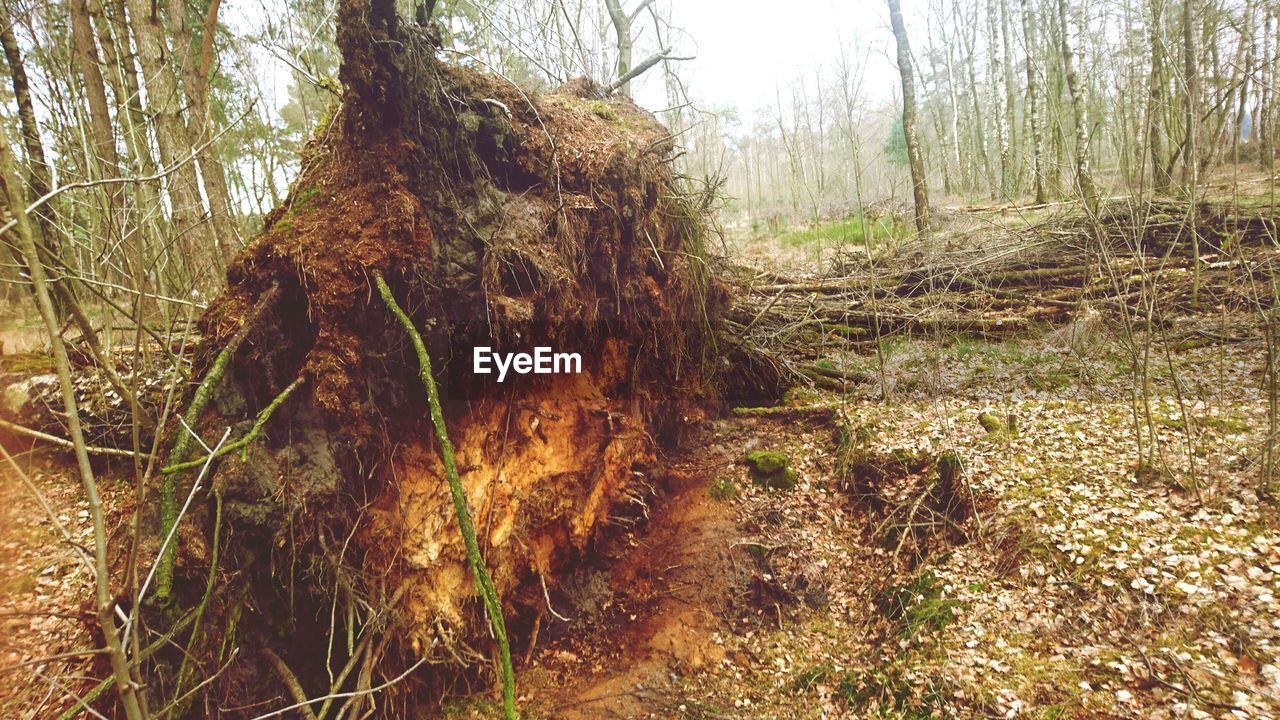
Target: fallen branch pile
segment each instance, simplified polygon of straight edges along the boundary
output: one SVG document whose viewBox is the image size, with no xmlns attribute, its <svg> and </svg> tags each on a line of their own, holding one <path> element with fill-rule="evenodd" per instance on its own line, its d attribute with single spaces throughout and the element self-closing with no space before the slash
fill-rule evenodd
<svg viewBox="0 0 1280 720">
<path fill-rule="evenodd" d="M 762 347 L 778 364 L 819 384 L 867 380 L 818 361 L 836 351 L 867 352 L 880 340 L 899 335 L 1001 339 L 1067 323 L 1094 311 L 1117 317 L 1127 315 L 1137 326 L 1169 325 L 1174 317 L 1191 311 L 1193 265 L 1186 203 L 1163 201 L 1137 204 L 1117 201 L 1105 206 L 1095 221 L 1075 212 L 1019 227 L 996 226 L 958 238 L 917 240 L 904 246 L 891 258 L 869 257 L 864 250 L 838 259 L 833 273 L 792 278 L 736 266 L 723 274 L 736 280 L 736 301 L 728 317 L 728 331 L 742 343 Z M 1203 306 L 1247 310 L 1261 302 L 1250 288 L 1269 281 L 1275 269 L 1275 221 L 1268 212 L 1201 203 L 1196 210 Z"/>
</svg>

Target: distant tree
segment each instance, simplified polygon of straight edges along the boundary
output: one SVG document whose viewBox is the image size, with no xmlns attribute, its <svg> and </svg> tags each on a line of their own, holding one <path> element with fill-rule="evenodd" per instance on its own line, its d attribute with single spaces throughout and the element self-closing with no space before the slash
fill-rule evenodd
<svg viewBox="0 0 1280 720">
<path fill-rule="evenodd" d="M 909 165 L 909 157 L 902 117 L 895 117 L 886 136 L 882 150 L 886 159 L 893 164 L 900 167 Z"/>
</svg>

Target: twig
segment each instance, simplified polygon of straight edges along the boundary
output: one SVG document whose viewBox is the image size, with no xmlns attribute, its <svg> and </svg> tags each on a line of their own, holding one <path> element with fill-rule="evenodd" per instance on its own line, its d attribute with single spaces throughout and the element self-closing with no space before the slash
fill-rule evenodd
<svg viewBox="0 0 1280 720">
<path fill-rule="evenodd" d="M 316 716 L 309 706 L 321 700 L 317 699 L 313 700 L 308 700 L 305 692 L 296 676 L 276 653 L 269 648 L 263 648 L 262 653 L 276 672 L 296 702 L 292 709 L 299 709 L 308 720 L 316 720 Z"/>
<path fill-rule="evenodd" d="M 0 428 L 22 435 L 45 441 L 62 447 L 74 449 L 75 445 L 69 440 L 62 438 L 0 419 Z M 93 446 L 85 446 L 86 451 L 91 454 L 131 458 L 135 457 L 135 452 L 113 448 Z"/>
<path fill-rule="evenodd" d="M 215 455 L 231 432 L 229 427 L 224 430 L 224 434 L 213 450 L 205 460 L 204 464 L 181 509 L 175 514 L 173 522 L 169 527 L 158 553 L 157 559 L 143 584 L 138 596 L 140 600 L 144 598 L 152 580 L 156 575 L 158 570 L 163 571 L 165 563 L 164 558 L 173 554 L 172 540 L 176 535 L 179 523 L 187 511 L 205 476 Z"/>
<path fill-rule="evenodd" d="M 383 301 L 410 337 L 419 363 L 419 376 L 427 392 L 431 418 L 436 434 L 456 514 L 463 537 L 467 555 L 475 582 L 484 602 L 493 632 L 498 644 L 503 681 L 504 713 L 507 720 L 516 720 L 515 699 L 515 683 L 510 650 L 500 599 L 481 556 L 469 508 L 456 465 L 453 445 L 449 439 L 438 393 L 432 372 L 431 360 L 421 336 L 410 319 L 396 301 L 390 288 L 380 274 L 374 274 L 374 280 Z"/>
<path fill-rule="evenodd" d="M 219 353 L 208 373 L 197 388 L 185 415 L 187 421 L 195 425 L 236 352 L 267 307 L 272 306 L 280 293 L 278 285 L 274 285 L 261 296 L 240 327 Z M 176 495 L 177 473 L 164 473 L 161 485 L 161 534 L 169 534 L 176 525 Z M 162 601 L 167 601 L 171 591 L 173 568 L 176 557 L 176 547 L 170 547 L 161 558 L 157 597 Z M 183 463 L 194 433 L 179 433 L 169 457 L 170 464 Z"/>
<path fill-rule="evenodd" d="M 162 468 L 163 473 L 168 474 L 199 467 L 211 460 L 219 458 L 236 450 L 244 450 L 247 454 L 247 448 L 260 434 L 272 415 L 278 408 L 298 386 L 304 382 L 305 377 L 298 377 L 275 398 L 258 414 L 252 427 L 243 437 L 218 449 L 209 457 L 195 459 Z"/>
<path fill-rule="evenodd" d="M 22 215 L 28 215 L 62 194 L 72 190 L 119 184 L 134 184 L 159 181 L 200 156 L 206 148 L 213 144 L 248 115 L 255 103 L 251 102 L 241 115 L 204 143 L 193 149 L 190 154 L 172 165 L 159 171 L 152 175 L 124 178 L 107 178 L 69 183 L 51 190 L 26 207 Z M 18 223 L 17 217 L 0 227 L 0 236 L 12 230 Z"/>
<path fill-rule="evenodd" d="M 1153 664 L 1147 654 L 1141 647 L 1134 646 L 1143 659 L 1148 670 L 1148 676 L 1151 681 L 1165 688 L 1189 697 L 1197 702 L 1216 709 L 1231 711 L 1245 711 L 1240 706 L 1212 701 L 1201 697 L 1187 675 L 1175 661 L 1175 666 L 1187 683 L 1185 687 L 1169 682 L 1160 677 L 1154 668 Z"/>
<path fill-rule="evenodd" d="M 377 686 L 359 690 L 340 693 L 334 693 L 328 696 L 335 699 L 357 697 L 375 693 L 394 685 L 410 675 L 422 665 L 426 663 L 426 658 L 421 658 L 407 669 L 395 677 Z M 316 698 L 316 699 L 292 705 L 252 718 L 251 720 L 264 720 L 282 715 L 288 712 L 308 706 L 326 698 Z"/>
<path fill-rule="evenodd" d="M 670 49 L 663 49 L 647 58 L 606 87 L 603 93 L 607 96 L 611 94 L 662 61 L 682 61 L 693 60 L 694 56 L 672 56 Z"/>
</svg>

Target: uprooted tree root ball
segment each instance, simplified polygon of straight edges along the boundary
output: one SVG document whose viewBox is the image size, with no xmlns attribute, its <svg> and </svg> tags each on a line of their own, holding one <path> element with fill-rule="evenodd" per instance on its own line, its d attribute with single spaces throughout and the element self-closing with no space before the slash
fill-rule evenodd
<svg viewBox="0 0 1280 720">
<path fill-rule="evenodd" d="M 592 544 L 623 500 L 637 493 L 660 446 L 678 441 L 683 423 L 715 404 L 714 325 L 728 299 L 704 264 L 702 209 L 683 193 L 668 164 L 674 144 L 666 130 L 627 99 L 605 99 L 585 81 L 548 94 L 530 94 L 511 83 L 441 63 L 427 28 L 401 24 L 387 1 L 340 2 L 339 31 L 345 92 L 341 108 L 308 148 L 295 189 L 229 271 L 229 288 L 204 315 L 203 378 L 228 343 L 243 334 L 201 418 L 187 418 L 210 444 L 230 426 L 229 443 L 259 428 L 260 438 L 218 458 L 179 525 L 174 582 L 161 584 L 175 617 L 181 608 L 206 607 L 192 651 L 208 677 L 231 660 L 208 694 L 226 709 L 276 698 L 267 709 L 342 690 L 359 693 L 421 662 L 486 669 L 497 652 L 476 593 L 408 336 L 380 299 L 372 278 L 382 276 L 428 348 L 484 562 L 501 597 L 513 645 L 522 650 L 562 570 Z M 469 365 L 475 345 L 513 352 L 546 345 L 582 355 L 582 373 L 478 382 Z M 454 672 L 412 674 L 378 702 L 404 703 L 473 676 Z M 165 476 L 175 508 L 186 498 L 199 468 L 189 467 Z M 168 459 L 168 467 L 205 456 L 193 450 Z M 360 694 L 326 703 L 369 706 Z M 180 686 L 176 672 L 157 681 Z"/>
</svg>

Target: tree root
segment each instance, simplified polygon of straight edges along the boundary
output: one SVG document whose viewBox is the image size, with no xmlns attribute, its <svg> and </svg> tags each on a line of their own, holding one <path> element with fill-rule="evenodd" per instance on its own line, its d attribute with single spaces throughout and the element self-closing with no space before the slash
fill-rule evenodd
<svg viewBox="0 0 1280 720">
<path fill-rule="evenodd" d="M 201 600 L 195 611 L 192 631 L 180 666 L 174 691 L 175 700 L 166 716 L 167 718 L 184 717 L 190 705 L 190 700 L 184 701 L 184 688 L 191 679 L 191 664 L 198 646 L 203 638 L 201 622 L 207 609 L 212 596 L 220 560 L 220 548 L 223 504 L 221 493 L 215 493 L 215 517 L 211 553 L 210 566 L 205 589 Z"/>
<path fill-rule="evenodd" d="M 193 430 L 237 350 L 268 306 L 273 305 L 279 294 L 279 287 L 274 285 L 261 296 L 240 327 L 219 353 L 208 373 L 198 387 L 184 416 L 189 426 Z M 161 520 L 160 537 L 168 537 L 177 519 L 177 483 L 179 470 L 172 472 L 166 470 L 163 475 L 161 489 Z M 167 601 L 171 594 L 174 563 L 176 559 L 177 543 L 171 543 L 160 559 L 157 574 L 156 596 L 162 602 Z M 169 459 L 171 466 L 178 466 L 184 462 L 193 438 L 192 432 L 178 432 Z"/>
<path fill-rule="evenodd" d="M 464 540 L 467 556 L 478 591 L 482 597 L 499 650 L 504 694 L 504 715 L 507 720 L 515 720 L 515 683 L 510 649 L 500 599 L 482 559 L 470 512 L 457 469 L 453 445 L 449 439 L 437 388 L 432 374 L 431 360 L 421 336 L 408 316 L 397 303 L 390 288 L 380 274 L 374 274 L 374 280 L 383 301 L 405 330 L 413 345 L 419 364 L 419 376 L 427 392 L 431 418 L 441 450 L 442 459 L 456 514 Z"/>
</svg>

